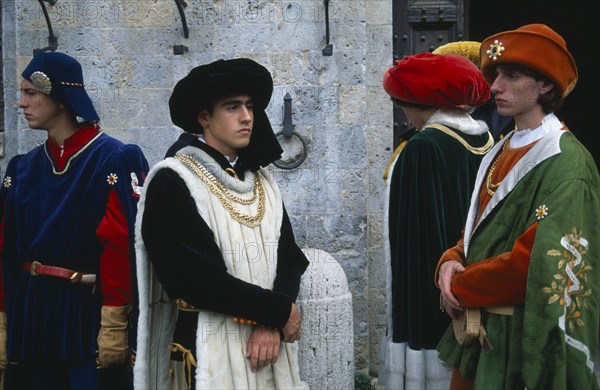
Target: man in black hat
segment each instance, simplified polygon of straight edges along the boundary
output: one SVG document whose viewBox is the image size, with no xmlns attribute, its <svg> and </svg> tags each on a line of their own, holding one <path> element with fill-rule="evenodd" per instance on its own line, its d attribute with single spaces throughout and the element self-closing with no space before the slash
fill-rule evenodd
<svg viewBox="0 0 600 390">
<path fill-rule="evenodd" d="M 149 173 L 146 190 L 142 196 L 136 227 L 140 300 L 139 346 L 135 369 L 135 386 L 141 388 L 169 387 L 168 373 L 172 372 L 171 384 L 177 388 L 305 388 L 306 384 L 300 380 L 294 341 L 300 338 L 300 315 L 295 303 L 299 290 L 301 276 L 309 263 L 296 243 L 278 186 L 266 167 L 281 156 L 281 151 L 265 112 L 272 94 L 273 82 L 268 70 L 254 61 L 242 59 L 221 60 L 195 68 L 175 86 L 169 103 L 172 122 L 196 137 L 181 138 L 168 152 L 169 157 L 155 166 Z"/>
<path fill-rule="evenodd" d="M 81 65 L 73 58 L 60 52 L 42 52 L 37 54 L 23 71 L 18 104 L 32 129 L 47 131 L 47 141 L 25 154 L 16 156 L 9 162 L 0 191 L 1 248 L 3 285 L 0 291 L 0 322 L 8 321 L 7 337 L 0 337 L 0 356 L 7 350 L 8 366 L 6 388 L 124 388 L 132 386 L 132 369 L 130 348 L 134 346 L 137 305 L 133 235 L 136 209 L 143 180 L 148 170 L 148 164 L 140 148 L 134 145 L 126 145 L 100 131 L 98 115 L 84 87 Z M 5 324 L 0 330 L 6 332 Z"/>
</svg>

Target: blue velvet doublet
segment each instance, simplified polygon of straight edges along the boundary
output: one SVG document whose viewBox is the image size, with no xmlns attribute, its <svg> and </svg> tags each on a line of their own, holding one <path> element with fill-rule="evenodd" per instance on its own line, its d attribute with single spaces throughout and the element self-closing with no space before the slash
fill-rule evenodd
<svg viewBox="0 0 600 390">
<path fill-rule="evenodd" d="M 105 214 L 110 190 L 116 190 L 128 221 L 129 235 L 133 237 L 137 197 L 136 184 L 141 185 L 148 170 L 148 165 L 139 147 L 123 143 L 102 132 L 73 155 L 63 170 L 58 173 L 44 144 L 26 154 L 17 156 L 9 162 L 0 193 L 1 206 L 4 218 L 4 241 L 2 253 L 6 309 L 8 321 L 8 351 L 10 360 L 57 360 L 61 361 L 87 359 L 96 355 L 96 339 L 99 327 L 99 316 L 102 299 L 99 283 L 100 277 L 100 257 L 104 250 L 96 235 L 96 231 Z M 23 269 L 23 263 L 33 261 L 44 264 L 97 275 L 95 286 L 71 283 L 68 279 L 45 276 L 34 276 Z"/>
</svg>

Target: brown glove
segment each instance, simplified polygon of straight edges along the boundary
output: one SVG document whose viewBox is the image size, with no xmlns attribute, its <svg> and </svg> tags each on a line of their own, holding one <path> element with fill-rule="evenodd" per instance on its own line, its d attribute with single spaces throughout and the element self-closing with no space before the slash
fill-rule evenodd
<svg viewBox="0 0 600 390">
<path fill-rule="evenodd" d="M 112 365 L 127 363 L 130 359 L 130 353 L 128 343 L 128 329 L 129 315 L 132 309 L 130 305 L 124 306 L 103 306 L 101 309 L 101 326 L 97 340 L 99 353 L 98 362 L 102 368 L 106 368 Z"/>
<path fill-rule="evenodd" d="M 7 318 L 5 312 L 0 312 L 0 370 L 5 370 L 8 364 L 7 351 Z"/>
</svg>

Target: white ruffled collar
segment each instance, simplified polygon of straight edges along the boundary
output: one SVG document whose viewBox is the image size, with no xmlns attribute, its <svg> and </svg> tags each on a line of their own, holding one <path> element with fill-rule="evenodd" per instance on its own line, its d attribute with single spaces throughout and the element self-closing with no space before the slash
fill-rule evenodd
<svg viewBox="0 0 600 390">
<path fill-rule="evenodd" d="M 554 131 L 561 131 L 564 126 L 556 116 L 552 113 L 550 113 L 543 118 L 539 127 L 532 129 L 513 130 L 510 140 L 510 148 L 517 148 L 526 146 L 542 138 L 546 135 Z"/>
</svg>

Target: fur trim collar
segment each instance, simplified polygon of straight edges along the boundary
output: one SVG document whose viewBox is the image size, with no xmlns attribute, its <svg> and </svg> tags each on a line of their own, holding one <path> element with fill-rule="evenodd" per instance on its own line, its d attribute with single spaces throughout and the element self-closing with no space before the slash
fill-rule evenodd
<svg viewBox="0 0 600 390">
<path fill-rule="evenodd" d="M 458 109 L 439 109 L 432 115 L 423 127 L 426 128 L 428 124 L 441 124 L 460 131 L 466 134 L 473 135 L 480 135 L 486 133 L 488 130 L 488 126 L 485 122 L 473 119 L 469 114 L 462 110 Z"/>
</svg>

